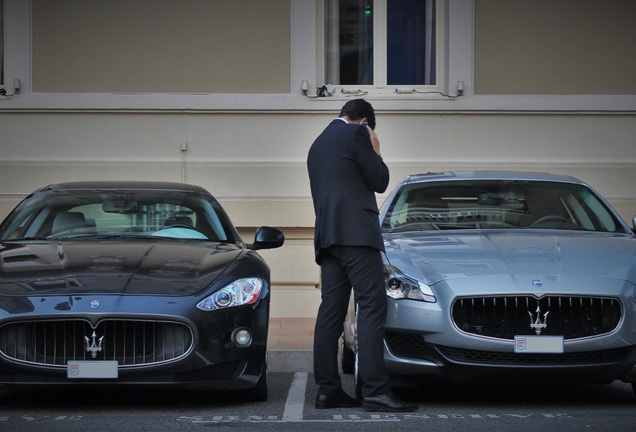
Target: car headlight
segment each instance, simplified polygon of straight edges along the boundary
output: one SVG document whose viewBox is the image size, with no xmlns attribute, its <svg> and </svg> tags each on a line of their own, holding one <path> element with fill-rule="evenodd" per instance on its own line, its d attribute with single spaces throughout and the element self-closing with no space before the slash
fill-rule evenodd
<svg viewBox="0 0 636 432">
<path fill-rule="evenodd" d="M 263 286 L 263 280 L 259 278 L 247 278 L 238 280 L 227 286 L 215 292 L 197 304 L 197 308 L 205 311 L 223 309 L 238 306 L 246 305 L 255 303 L 258 299 L 261 293 Z"/>
<path fill-rule="evenodd" d="M 433 303 L 437 301 L 431 288 L 426 284 L 406 276 L 393 266 L 386 266 L 386 273 L 385 277 L 386 293 L 388 297 L 395 299 L 409 299 Z"/>
</svg>

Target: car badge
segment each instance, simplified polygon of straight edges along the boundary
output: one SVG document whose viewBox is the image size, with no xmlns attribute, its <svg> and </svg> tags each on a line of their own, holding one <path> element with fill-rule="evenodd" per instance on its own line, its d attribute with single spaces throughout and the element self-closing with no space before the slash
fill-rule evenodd
<svg viewBox="0 0 636 432">
<path fill-rule="evenodd" d="M 539 279 L 534 279 L 532 282 L 533 286 L 536 288 L 541 288 L 543 286 L 543 282 Z"/>
<path fill-rule="evenodd" d="M 543 322 L 541 322 L 541 311 L 539 306 L 537 306 L 536 313 L 536 320 L 532 313 L 528 311 L 530 318 L 530 327 L 535 330 L 536 334 L 540 335 L 543 329 L 547 328 L 547 318 L 549 311 L 543 314 Z"/>
<path fill-rule="evenodd" d="M 518 351 L 525 351 L 527 346 L 527 339 L 524 337 L 517 337 L 516 339 L 515 337 L 516 349 Z"/>
<path fill-rule="evenodd" d="M 99 300 L 92 300 L 90 303 L 91 310 L 92 309 L 96 309 L 100 307 L 100 303 Z"/>
<path fill-rule="evenodd" d="M 104 335 L 97 340 L 95 331 L 93 331 L 91 340 L 90 338 L 84 336 L 85 341 L 86 351 L 91 354 L 92 358 L 96 358 L 98 352 L 102 351 L 102 344 L 104 337 Z"/>
</svg>

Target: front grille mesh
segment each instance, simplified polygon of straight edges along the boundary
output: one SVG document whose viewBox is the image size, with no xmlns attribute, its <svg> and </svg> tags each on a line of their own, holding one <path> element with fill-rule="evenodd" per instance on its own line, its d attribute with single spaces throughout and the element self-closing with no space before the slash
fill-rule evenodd
<svg viewBox="0 0 636 432">
<path fill-rule="evenodd" d="M 181 323 L 158 321 L 132 320 L 109 320 L 100 321 L 95 328 L 86 320 L 58 320 L 19 322 L 10 323 L 0 327 L 0 352 L 4 357 L 18 362 L 46 366 L 66 367 L 68 361 L 101 360 L 118 361 L 120 368 L 134 367 L 175 361 L 184 356 L 192 349 L 193 337 L 189 327 Z"/>
<path fill-rule="evenodd" d="M 506 297 L 483 297 L 459 298 L 453 303 L 452 316 L 454 323 L 461 331 L 482 336 L 511 340 L 516 336 L 531 335 L 554 335 L 563 336 L 567 340 L 597 336 L 611 332 L 618 327 L 621 317 L 620 300 L 609 298 L 559 296 L 547 296 L 539 298 L 531 296 L 508 296 Z"/>
<path fill-rule="evenodd" d="M 385 338 L 387 345 L 392 353 L 397 356 L 401 357 L 417 359 L 427 359 L 427 348 L 423 336 L 415 334 L 390 331 L 386 331 Z"/>
</svg>

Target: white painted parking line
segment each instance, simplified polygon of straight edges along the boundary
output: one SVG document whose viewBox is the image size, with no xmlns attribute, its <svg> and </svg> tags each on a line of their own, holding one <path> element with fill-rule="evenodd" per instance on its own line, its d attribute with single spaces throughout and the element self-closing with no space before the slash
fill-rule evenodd
<svg viewBox="0 0 636 432">
<path fill-rule="evenodd" d="M 296 372 L 289 390 L 284 410 L 282 421 L 287 422 L 297 422 L 303 420 L 305 398 L 308 376 L 308 372 Z"/>
</svg>

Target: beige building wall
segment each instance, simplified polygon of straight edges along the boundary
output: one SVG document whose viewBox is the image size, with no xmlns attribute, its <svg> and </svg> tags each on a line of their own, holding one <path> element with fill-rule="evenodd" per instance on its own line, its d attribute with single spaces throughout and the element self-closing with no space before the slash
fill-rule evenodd
<svg viewBox="0 0 636 432">
<path fill-rule="evenodd" d="M 310 144 L 336 113 L 301 113 L 251 114 L 248 129 L 243 114 L 59 113 L 0 114 L 0 127 L 4 132 L 1 174 L 0 211 L 3 215 L 32 189 L 49 183 L 79 180 L 150 179 L 194 183 L 205 187 L 219 199 L 248 243 L 258 225 L 274 225 L 285 232 L 287 240 L 284 248 L 261 252 L 272 267 L 273 297 L 272 316 L 313 316 L 319 303 L 319 269 L 313 261 L 313 216 L 305 160 Z M 628 221 L 636 212 L 636 199 L 632 185 L 636 183 L 636 155 L 632 144 L 636 131 L 636 119 L 631 115 L 424 114 L 381 112 L 377 114 L 384 158 L 391 169 L 391 187 L 409 173 L 441 170 L 514 169 L 570 174 L 584 179 L 608 198 Z M 181 154 L 181 143 L 188 143 L 185 155 Z"/>
<path fill-rule="evenodd" d="M 198 93 L 288 93 L 290 88 L 290 0 L 255 1 L 251 0 L 110 0 L 106 1 L 60 0 L 33 0 L 33 90 L 37 92 L 77 92 L 98 93 L 121 92 Z"/>
<path fill-rule="evenodd" d="M 321 0 L 222 1 L 210 0 L 147 0 L 98 2 L 82 0 L 5 0 L 7 14 L 5 33 L 18 37 L 7 41 L 5 79 L 23 78 L 23 93 L 0 102 L 0 218 L 33 189 L 50 183 L 79 180 L 150 179 L 195 183 L 207 188 L 220 200 L 248 243 L 258 225 L 271 225 L 282 229 L 288 238 L 283 248 L 261 252 L 272 266 L 272 316 L 314 316 L 319 302 L 319 269 L 313 261 L 313 216 L 305 160 L 310 145 L 346 101 L 346 97 L 308 99 L 300 94 L 301 78 L 316 86 L 318 7 Z M 622 15 L 633 16 L 632 1 L 553 0 L 452 0 L 441 3 L 448 20 L 447 91 L 454 94 L 457 80 L 465 82 L 465 95 L 458 98 L 412 95 L 366 95 L 378 111 L 378 132 L 392 177 L 390 188 L 409 173 L 442 170 L 513 169 L 570 174 L 583 179 L 609 199 L 627 221 L 636 213 L 636 89 L 633 82 L 635 29 Z M 590 30 L 607 48 L 586 52 Z M 586 63 L 598 58 L 605 68 Z M 591 22 L 590 14 L 602 17 Z"/>
<path fill-rule="evenodd" d="M 600 1 L 596 0 L 489 0 L 475 2 L 475 94 L 609 94 L 620 95 L 636 93 L 636 56 L 633 48 L 636 41 L 636 2 L 629 0 Z"/>
<path fill-rule="evenodd" d="M 289 93 L 291 81 L 291 0 L 269 0 L 265 2 L 208 0 L 137 0 L 133 2 L 122 0 L 92 3 L 81 0 L 33 0 L 33 90 L 37 92 L 78 93 L 143 92 L 158 93 Z M 636 40 L 636 2 L 625 0 L 602 2 L 595 0 L 487 0 L 474 4 L 474 94 L 636 94 L 636 56 L 630 54 Z"/>
</svg>

